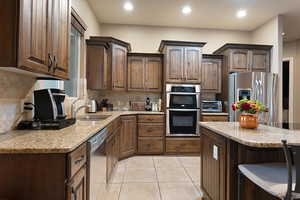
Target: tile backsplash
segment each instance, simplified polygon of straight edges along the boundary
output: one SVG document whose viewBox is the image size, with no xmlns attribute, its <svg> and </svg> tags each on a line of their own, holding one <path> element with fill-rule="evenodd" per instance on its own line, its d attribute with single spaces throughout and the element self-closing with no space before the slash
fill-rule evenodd
<svg viewBox="0 0 300 200">
<path fill-rule="evenodd" d="M 129 101 L 134 102 L 145 102 L 146 98 L 149 97 L 152 103 L 153 102 L 158 102 L 161 97 L 161 94 L 155 93 L 150 93 L 132 92 L 128 92 L 104 91 L 92 90 L 88 90 L 88 98 L 91 99 L 97 100 L 99 102 L 103 99 L 108 99 L 110 104 L 111 102 L 114 106 L 127 107 L 129 106 Z"/>
<path fill-rule="evenodd" d="M 13 126 L 16 120 L 22 117 L 21 108 L 21 101 L 26 98 L 32 93 L 33 87 L 36 81 L 34 77 L 29 76 L 12 72 L 4 71 L 0 71 L 0 134 L 10 130 Z"/>
</svg>

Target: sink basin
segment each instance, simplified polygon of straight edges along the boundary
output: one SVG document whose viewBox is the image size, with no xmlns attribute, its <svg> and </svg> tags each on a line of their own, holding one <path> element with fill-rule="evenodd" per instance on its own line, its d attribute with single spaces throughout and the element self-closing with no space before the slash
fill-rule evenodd
<svg viewBox="0 0 300 200">
<path fill-rule="evenodd" d="M 85 116 L 76 118 L 79 120 L 84 121 L 99 121 L 104 120 L 111 116 L 112 115 L 87 115 Z"/>
</svg>

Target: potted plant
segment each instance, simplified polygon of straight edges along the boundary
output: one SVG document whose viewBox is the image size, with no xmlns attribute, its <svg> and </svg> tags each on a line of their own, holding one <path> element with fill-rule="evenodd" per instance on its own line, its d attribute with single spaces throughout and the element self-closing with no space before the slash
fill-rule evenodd
<svg viewBox="0 0 300 200">
<path fill-rule="evenodd" d="M 258 126 L 259 125 L 258 120 L 258 114 L 262 112 L 268 112 L 268 108 L 260 102 L 256 100 L 252 100 L 244 99 L 242 100 L 241 100 L 232 105 L 233 112 L 234 111 L 235 111 L 241 112 L 240 119 L 240 126 L 241 128 L 256 129 Z"/>
</svg>

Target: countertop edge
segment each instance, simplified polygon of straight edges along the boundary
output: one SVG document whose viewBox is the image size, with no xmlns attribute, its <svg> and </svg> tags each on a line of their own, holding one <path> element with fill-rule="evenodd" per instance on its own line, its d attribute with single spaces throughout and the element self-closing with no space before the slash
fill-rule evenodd
<svg viewBox="0 0 300 200">
<path fill-rule="evenodd" d="M 71 152 L 87 141 L 97 133 L 107 126 L 112 122 L 118 118 L 118 117 L 132 115 L 163 115 L 166 113 L 162 112 L 158 112 L 140 111 L 119 111 L 124 113 L 122 113 L 114 114 L 112 111 L 112 115 L 108 118 L 109 120 L 98 126 L 100 127 L 95 130 L 92 130 L 91 132 L 87 134 L 85 138 L 84 138 L 80 141 L 76 142 L 76 144 L 67 146 L 66 148 L 43 148 L 45 149 L 39 148 L 18 148 L 20 149 L 16 148 L 15 149 L 11 147 L 7 148 L 1 148 L 0 146 L 0 154 L 66 154 Z M 105 112 L 101 113 L 102 112 L 94 113 L 95 114 L 107 114 L 111 112 Z M 5 134 L 10 134 L 11 131 Z M 13 131 L 17 133 L 17 130 Z M 35 129 L 31 131 L 35 132 Z M 89 114 L 91 113 L 87 113 L 85 114 Z M 30 131 L 32 130 L 28 130 L 28 132 Z M 27 133 L 25 134 L 29 134 L 31 133 Z M 18 137 L 20 136 L 16 136 L 16 138 Z M 1 146 L 1 142 L 0 140 L 0 144 Z"/>
</svg>

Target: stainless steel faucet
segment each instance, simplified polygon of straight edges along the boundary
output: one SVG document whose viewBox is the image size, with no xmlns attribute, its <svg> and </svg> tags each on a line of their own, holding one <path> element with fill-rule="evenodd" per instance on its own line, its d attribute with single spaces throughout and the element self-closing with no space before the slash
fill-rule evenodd
<svg viewBox="0 0 300 200">
<path fill-rule="evenodd" d="M 86 105 L 88 104 L 84 105 L 83 105 L 79 107 L 76 109 L 75 108 L 76 103 L 81 99 L 78 99 L 74 101 L 71 105 L 71 117 L 75 119 L 76 119 L 76 114 L 77 116 L 78 111 L 84 108 L 89 108 L 92 106 L 90 105 Z"/>
</svg>

